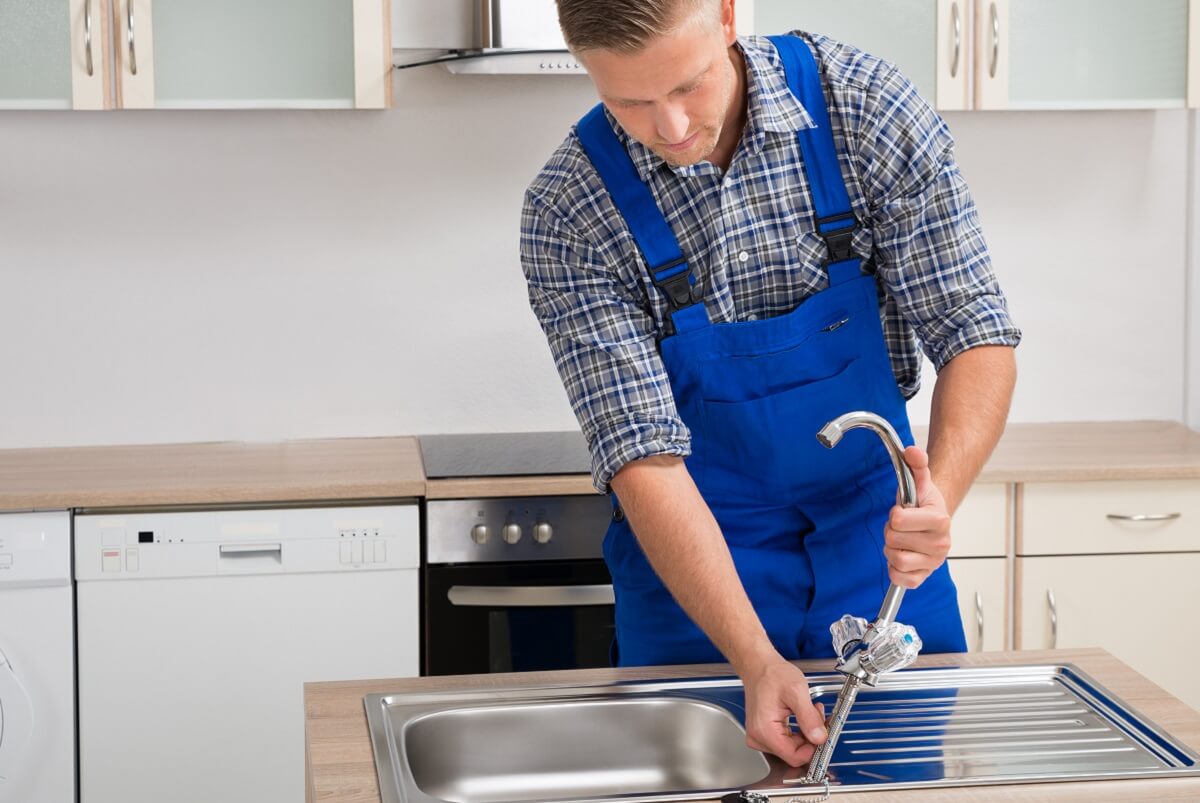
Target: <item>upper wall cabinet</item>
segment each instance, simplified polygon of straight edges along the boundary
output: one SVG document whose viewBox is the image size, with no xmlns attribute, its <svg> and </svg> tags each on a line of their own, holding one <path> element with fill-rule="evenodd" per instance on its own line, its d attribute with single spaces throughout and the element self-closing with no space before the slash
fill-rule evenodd
<svg viewBox="0 0 1200 803">
<path fill-rule="evenodd" d="M 103 0 L 0 0 L 0 109 L 104 109 L 109 95 L 106 81 L 108 48 L 107 21 Z"/>
<path fill-rule="evenodd" d="M 830 36 L 896 64 L 924 97 L 941 109 L 963 109 L 967 107 L 969 82 L 970 0 L 756 0 L 753 6 L 755 32 L 764 36 L 800 29 Z"/>
<path fill-rule="evenodd" d="M 9 108 L 384 108 L 390 96 L 391 55 L 388 0 L 87 0 L 0 0 L 0 103 Z"/>
<path fill-rule="evenodd" d="M 1113 109 L 1182 107 L 1187 103 L 1189 66 L 1189 22 L 1195 31 L 1190 40 L 1192 52 L 1200 51 L 1200 0 L 755 0 L 753 30 L 760 34 L 778 33 L 797 28 L 830 35 L 896 64 L 915 84 L 920 92 L 941 110 L 978 109 Z M 1200 59 L 1191 58 L 1193 104 L 1200 100 Z"/>
<path fill-rule="evenodd" d="M 987 109 L 1100 109 L 1184 107 L 1187 97 L 1189 0 L 977 0 L 976 108 Z"/>
</svg>

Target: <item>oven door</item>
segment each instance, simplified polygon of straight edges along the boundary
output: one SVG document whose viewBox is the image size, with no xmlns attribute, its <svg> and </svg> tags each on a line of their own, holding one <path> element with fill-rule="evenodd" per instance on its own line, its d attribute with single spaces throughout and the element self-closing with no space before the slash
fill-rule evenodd
<svg viewBox="0 0 1200 803">
<path fill-rule="evenodd" d="M 425 675 L 537 671 L 610 666 L 609 653 L 614 635 L 613 595 L 610 576 L 603 559 L 546 562 L 434 565 L 425 569 Z"/>
</svg>

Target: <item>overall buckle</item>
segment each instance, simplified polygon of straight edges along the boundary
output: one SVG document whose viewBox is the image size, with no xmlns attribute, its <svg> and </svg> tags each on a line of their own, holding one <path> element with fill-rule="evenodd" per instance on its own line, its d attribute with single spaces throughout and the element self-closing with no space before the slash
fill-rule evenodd
<svg viewBox="0 0 1200 803">
<path fill-rule="evenodd" d="M 852 244 L 853 237 L 858 228 L 858 221 L 853 212 L 849 212 L 822 218 L 817 218 L 816 222 L 818 234 L 823 238 L 829 251 L 831 263 L 841 262 L 853 257 Z M 844 225 L 834 227 L 838 222 Z M 844 224 L 849 221 L 849 225 Z"/>
<path fill-rule="evenodd" d="M 665 292 L 671 311 L 677 311 L 693 304 L 699 300 L 701 291 L 699 283 L 691 284 L 692 271 L 687 265 L 687 258 L 681 257 L 676 260 L 651 271 L 651 276 L 653 283 Z M 664 279 L 658 279 L 658 275 L 682 265 L 686 268 Z"/>
</svg>

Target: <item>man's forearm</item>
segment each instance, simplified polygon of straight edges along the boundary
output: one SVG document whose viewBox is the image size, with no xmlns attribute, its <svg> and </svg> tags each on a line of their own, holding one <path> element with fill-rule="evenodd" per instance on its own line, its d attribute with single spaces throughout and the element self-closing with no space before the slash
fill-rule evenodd
<svg viewBox="0 0 1200 803">
<path fill-rule="evenodd" d="M 648 560 L 680 605 L 706 634 L 740 674 L 776 653 L 741 584 L 721 530 L 681 459 L 672 455 L 641 459 L 625 466 L 612 480 L 612 486 Z"/>
<path fill-rule="evenodd" d="M 1016 375 L 1014 349 L 1007 346 L 982 346 L 961 353 L 944 366 L 939 374 L 933 393 L 928 448 L 932 479 L 945 498 L 949 512 L 953 515 L 1002 435 L 1009 411 Z"/>
</svg>

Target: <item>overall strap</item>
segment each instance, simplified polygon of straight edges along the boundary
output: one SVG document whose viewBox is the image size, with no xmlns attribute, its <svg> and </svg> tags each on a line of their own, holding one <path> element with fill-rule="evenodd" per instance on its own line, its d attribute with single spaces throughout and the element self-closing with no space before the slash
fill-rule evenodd
<svg viewBox="0 0 1200 803">
<path fill-rule="evenodd" d="M 665 293 L 670 309 L 670 319 L 676 333 L 696 329 L 709 323 L 700 288 L 673 232 L 648 187 L 640 178 L 633 161 L 609 124 L 602 104 L 598 104 L 578 124 L 577 133 L 586 154 L 599 174 L 617 209 L 623 217 L 647 263 L 652 281 Z"/>
<path fill-rule="evenodd" d="M 841 172 L 821 80 L 815 60 L 807 42 L 793 35 L 768 36 L 782 59 L 789 87 L 815 123 L 814 127 L 797 131 L 797 139 L 802 155 L 803 168 L 808 179 L 815 212 L 816 230 L 826 242 L 830 257 L 826 265 L 831 286 L 856 278 L 861 275 L 861 258 L 853 254 L 851 242 L 858 225 Z"/>
</svg>

